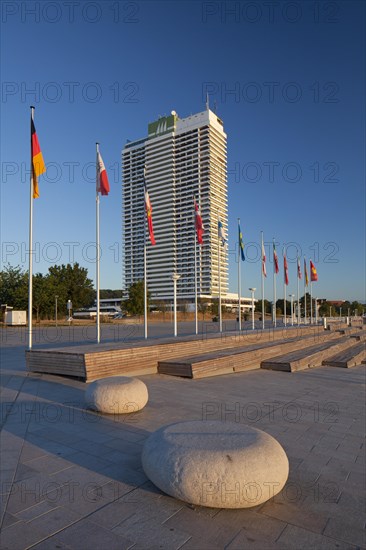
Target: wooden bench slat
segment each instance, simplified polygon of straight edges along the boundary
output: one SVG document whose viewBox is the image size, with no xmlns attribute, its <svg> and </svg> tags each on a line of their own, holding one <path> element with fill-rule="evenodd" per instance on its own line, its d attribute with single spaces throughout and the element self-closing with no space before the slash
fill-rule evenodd
<svg viewBox="0 0 366 550">
<path fill-rule="evenodd" d="M 287 354 L 274 357 L 269 360 L 262 361 L 261 368 L 273 370 L 278 370 L 290 372 L 316 366 L 320 366 L 324 360 L 332 355 L 350 347 L 355 343 L 347 336 L 334 340 L 330 340 L 330 341 L 313 347 L 300 350 Z"/>
</svg>

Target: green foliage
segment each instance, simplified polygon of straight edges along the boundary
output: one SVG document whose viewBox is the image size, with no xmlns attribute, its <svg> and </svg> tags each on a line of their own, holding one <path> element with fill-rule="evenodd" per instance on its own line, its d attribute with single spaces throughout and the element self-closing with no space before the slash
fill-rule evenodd
<svg viewBox="0 0 366 550">
<path fill-rule="evenodd" d="M 55 301 L 48 275 L 47 277 L 40 273 L 35 274 L 33 277 L 33 308 L 36 313 L 36 320 L 39 321 L 41 317 L 44 318 L 50 315 L 51 308 L 54 309 L 54 303 Z"/>
<path fill-rule="evenodd" d="M 278 314 L 283 315 L 284 313 L 284 300 L 282 299 L 276 301 L 276 312 L 280 311 L 280 313 Z M 290 300 L 287 299 L 286 302 L 286 315 L 291 315 L 291 304 Z"/>
<path fill-rule="evenodd" d="M 7 304 L 17 310 L 26 310 L 28 302 L 28 274 L 18 266 L 12 267 L 8 264 L 0 274 L 0 304 Z"/>
<path fill-rule="evenodd" d="M 365 304 L 363 304 L 357 301 L 353 301 L 350 306 L 351 311 L 351 315 L 354 315 L 356 311 L 358 315 L 362 315 L 362 310 L 363 312 L 366 308 L 365 309 Z"/>
<path fill-rule="evenodd" d="M 93 288 L 93 283 L 88 277 L 88 272 L 86 268 L 80 267 L 78 263 L 72 265 L 70 264 L 58 266 L 53 266 L 49 268 L 49 277 L 51 288 L 56 296 L 56 293 L 58 295 L 60 304 L 66 304 L 67 300 L 71 299 L 74 310 L 82 307 L 88 307 L 94 304 L 93 303 L 95 294 Z"/>
<path fill-rule="evenodd" d="M 80 267 L 77 262 L 73 265 L 69 264 L 60 266 L 53 266 L 49 268 L 48 274 L 44 275 L 40 273 L 33 275 L 33 308 L 38 321 L 41 318 L 54 318 L 55 306 L 55 296 L 58 296 L 58 308 L 66 314 L 66 304 L 68 299 L 71 299 L 74 309 L 91 306 L 94 299 L 94 293 L 92 281 L 87 277 L 87 269 Z M 19 266 L 13 267 L 8 265 L 4 270 L 0 272 L 0 303 L 7 304 L 15 309 L 28 310 L 28 273 L 22 270 Z"/>
<path fill-rule="evenodd" d="M 319 315 L 323 317 L 330 316 L 331 313 L 331 311 L 333 315 L 335 313 L 335 309 L 333 305 L 326 301 L 321 304 L 319 308 Z"/>
<path fill-rule="evenodd" d="M 144 312 L 144 281 L 139 281 L 134 283 L 129 287 L 128 292 L 129 297 L 124 304 L 125 311 L 132 315 L 142 315 Z M 150 297 L 150 293 L 147 291 L 147 295 L 148 309 L 149 307 Z"/>
<path fill-rule="evenodd" d="M 264 299 L 264 312 L 267 313 L 271 313 L 272 309 L 272 302 L 271 302 L 266 299 Z M 262 312 L 262 301 L 263 300 L 259 299 L 258 300 L 255 304 L 255 312 Z"/>
</svg>

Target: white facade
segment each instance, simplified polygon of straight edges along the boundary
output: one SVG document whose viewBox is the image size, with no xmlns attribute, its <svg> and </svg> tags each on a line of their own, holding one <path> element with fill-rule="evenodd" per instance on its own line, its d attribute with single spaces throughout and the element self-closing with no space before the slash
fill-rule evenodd
<svg viewBox="0 0 366 550">
<path fill-rule="evenodd" d="M 227 236 L 227 182 L 226 137 L 221 120 L 210 110 L 181 119 L 174 113 L 148 125 L 148 138 L 126 144 L 122 154 L 123 166 L 123 228 L 124 274 L 123 288 L 127 289 L 133 283 L 143 279 L 144 213 L 143 174 L 146 165 L 146 182 L 152 205 L 152 214 L 156 244 L 152 246 L 147 236 L 147 280 L 152 299 L 171 300 L 173 293 L 172 273 L 177 273 L 181 276 L 177 284 L 177 299 L 191 301 L 194 297 L 194 245 L 197 252 L 198 296 L 204 295 L 214 297 L 218 295 L 218 215 L 222 222 Z M 195 196 L 201 211 L 204 227 L 203 245 L 197 245 L 195 234 L 193 196 Z M 221 245 L 221 291 L 223 297 L 228 289 L 228 263 L 227 252 Z"/>
</svg>

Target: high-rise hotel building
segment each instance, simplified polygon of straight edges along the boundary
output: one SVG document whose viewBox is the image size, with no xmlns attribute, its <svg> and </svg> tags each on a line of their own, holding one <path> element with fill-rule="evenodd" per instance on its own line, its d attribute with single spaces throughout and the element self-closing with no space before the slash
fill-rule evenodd
<svg viewBox="0 0 366 550">
<path fill-rule="evenodd" d="M 218 222 L 219 216 L 227 233 L 227 213 L 228 209 L 227 186 L 227 137 L 224 131 L 223 123 L 215 113 L 208 109 L 182 119 L 174 112 L 149 124 L 147 137 L 126 144 L 122 152 L 123 172 L 123 257 L 124 270 L 123 285 L 126 290 L 133 283 L 144 278 L 144 243 L 145 213 L 143 177 L 146 166 L 146 184 L 150 196 L 156 246 L 151 246 L 146 229 L 147 255 L 147 284 L 153 300 L 171 300 L 173 295 L 173 283 L 171 277 L 174 272 L 181 276 L 177 284 L 177 300 L 193 301 L 195 288 L 194 273 L 194 247 L 196 247 L 197 267 L 197 288 L 199 297 L 217 297 L 219 290 L 219 256 L 221 267 L 221 292 L 223 297 L 228 291 L 228 265 L 227 250 L 221 246 L 219 255 Z M 203 245 L 198 245 L 195 234 L 193 196 L 199 204 L 204 226 Z"/>
</svg>

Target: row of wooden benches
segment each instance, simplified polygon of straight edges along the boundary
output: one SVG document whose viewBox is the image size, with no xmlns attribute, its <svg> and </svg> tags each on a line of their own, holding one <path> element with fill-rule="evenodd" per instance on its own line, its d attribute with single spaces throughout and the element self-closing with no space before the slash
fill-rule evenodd
<svg viewBox="0 0 366 550">
<path fill-rule="evenodd" d="M 357 356 L 356 361 L 361 362 L 365 348 L 364 335 L 348 335 L 344 336 L 334 333 L 314 345 L 311 337 L 307 336 L 294 340 L 284 340 L 258 345 L 248 346 L 195 356 L 162 361 L 158 362 L 158 373 L 193 378 L 200 378 L 260 368 L 275 370 L 289 371 L 289 372 L 319 365 L 324 361 L 348 350 L 347 358 L 348 364 L 345 366 L 350 366 L 353 354 Z M 338 361 L 343 359 L 337 357 L 333 360 Z M 354 345 L 357 339 L 359 344 Z"/>
<path fill-rule="evenodd" d="M 325 331 L 320 327 L 306 327 L 264 331 L 227 335 L 207 335 L 203 337 L 185 337 L 178 340 L 172 339 L 140 341 L 134 344 L 126 343 L 79 346 L 64 348 L 34 350 L 26 352 L 28 370 L 76 377 L 88 381 L 118 374 L 134 376 L 159 372 L 173 375 L 195 377 L 211 376 L 224 373 L 259 368 L 260 363 L 276 356 L 332 342 L 341 338 L 349 339 L 352 334 L 364 334 L 360 329 L 350 328 L 343 330 L 343 337 L 341 332 Z"/>
</svg>

